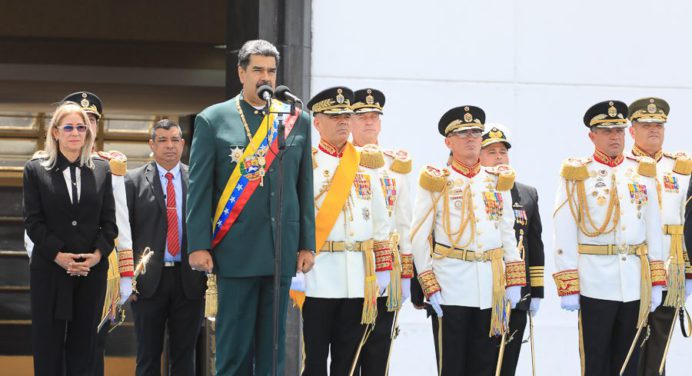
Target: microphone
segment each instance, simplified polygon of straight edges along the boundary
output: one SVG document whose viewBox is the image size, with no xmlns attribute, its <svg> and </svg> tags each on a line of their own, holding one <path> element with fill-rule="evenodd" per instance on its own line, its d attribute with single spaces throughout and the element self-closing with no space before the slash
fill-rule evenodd
<svg viewBox="0 0 692 376">
<path fill-rule="evenodd" d="M 302 107 L 303 102 L 300 98 L 293 94 L 287 86 L 281 85 L 276 88 L 275 93 L 275 97 L 279 100 L 283 102 L 289 103 L 298 104 Z"/>
<path fill-rule="evenodd" d="M 269 103 L 274 94 L 274 91 L 270 85 L 262 85 L 257 89 L 258 96 L 264 100 Z"/>
</svg>

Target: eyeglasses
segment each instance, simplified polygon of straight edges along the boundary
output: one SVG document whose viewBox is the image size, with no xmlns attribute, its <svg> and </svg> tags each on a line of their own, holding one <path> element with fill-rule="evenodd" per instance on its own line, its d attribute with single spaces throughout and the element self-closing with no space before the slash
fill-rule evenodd
<svg viewBox="0 0 692 376">
<path fill-rule="evenodd" d="M 79 133 L 83 133 L 87 131 L 87 126 L 85 125 L 65 125 L 57 128 L 62 130 L 66 133 L 71 133 L 76 129 Z"/>
<path fill-rule="evenodd" d="M 474 129 L 470 130 L 466 130 L 454 132 L 449 135 L 452 136 L 462 138 L 478 138 L 482 136 L 482 131 Z"/>
</svg>

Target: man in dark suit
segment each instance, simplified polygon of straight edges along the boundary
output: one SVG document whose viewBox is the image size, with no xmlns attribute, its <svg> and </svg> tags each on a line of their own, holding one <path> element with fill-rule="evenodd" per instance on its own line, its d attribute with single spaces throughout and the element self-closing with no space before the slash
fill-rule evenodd
<svg viewBox="0 0 692 376">
<path fill-rule="evenodd" d="M 188 167 L 180 162 L 184 141 L 180 127 L 172 120 L 162 119 L 154 125 L 149 143 L 155 160 L 141 167 L 128 172 L 125 182 L 136 264 L 141 261 L 143 250 L 148 247 L 154 253 L 146 265 L 146 272 L 136 278 L 137 295 L 133 297 L 132 305 L 138 346 L 136 374 L 141 375 L 159 375 L 161 370 L 160 362 L 166 325 L 170 336 L 170 375 L 194 375 L 194 358 L 196 341 L 203 317 L 204 274 L 191 270 L 187 257 L 184 218 L 188 180 Z"/>
<path fill-rule="evenodd" d="M 187 210 L 188 244 L 190 263 L 194 269 L 217 273 L 218 295 L 218 311 L 216 315 L 216 366 L 218 375 L 270 374 L 272 366 L 275 233 L 281 222 L 281 259 L 278 344 L 284 344 L 284 327 L 290 282 L 297 270 L 308 272 L 314 261 L 315 237 L 315 221 L 312 158 L 309 116 L 303 112 L 284 117 L 286 147 L 278 159 L 278 118 L 267 113 L 266 103 L 257 93 L 262 85 L 275 86 L 279 54 L 274 46 L 262 39 L 246 42 L 238 53 L 238 72 L 243 88 L 239 95 L 225 102 L 210 106 L 196 116 L 190 159 L 190 181 Z M 270 108 L 288 112 L 289 107 L 274 100 Z M 278 359 L 279 375 L 283 367 L 283 346 L 279 346 Z"/>
<path fill-rule="evenodd" d="M 527 285 L 522 288 L 522 299 L 511 312 L 510 320 L 509 341 L 506 346 L 501 371 L 502 376 L 514 376 L 516 369 L 527 320 L 527 310 L 533 317 L 539 309 L 540 302 L 544 295 L 544 246 L 541 238 L 542 226 L 538 206 L 538 197 L 536 188 L 516 182 L 511 190 L 512 204 L 515 217 L 515 230 L 517 241 L 522 243 L 518 245 L 527 267 L 526 274 Z M 482 148 L 480 158 L 482 166 L 492 167 L 502 164 L 509 164 L 508 150 L 511 146 L 508 128 L 500 124 L 486 124 L 486 129 L 482 137 Z"/>
</svg>

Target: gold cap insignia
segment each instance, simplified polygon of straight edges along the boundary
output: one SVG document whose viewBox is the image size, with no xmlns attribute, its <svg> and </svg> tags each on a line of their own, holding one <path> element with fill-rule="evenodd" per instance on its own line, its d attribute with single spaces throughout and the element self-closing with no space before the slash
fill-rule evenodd
<svg viewBox="0 0 692 376">
<path fill-rule="evenodd" d="M 467 112 L 467 113 L 464 114 L 464 121 L 468 123 L 472 122 L 473 121 L 473 117 L 472 114 Z M 468 107 L 464 108 L 468 111 Z"/>
<path fill-rule="evenodd" d="M 89 107 L 90 103 L 87 99 L 82 99 L 80 103 L 82 107 Z"/>
<path fill-rule="evenodd" d="M 345 98 L 342 94 L 343 90 L 339 88 L 337 91 L 337 93 L 336 100 L 338 104 L 343 104 L 345 99 Z"/>
<path fill-rule="evenodd" d="M 374 98 L 372 95 L 372 90 L 370 89 L 367 90 L 368 95 L 366 97 L 366 103 L 369 105 L 373 105 L 374 103 Z"/>
<path fill-rule="evenodd" d="M 613 102 L 611 102 L 609 103 L 610 107 L 608 109 L 608 115 L 611 117 L 616 117 L 617 115 L 617 110 L 614 106 Z"/>
<path fill-rule="evenodd" d="M 493 128 L 489 133 L 489 137 L 492 138 L 496 139 L 500 139 L 504 137 L 504 135 L 502 131 L 496 128 Z"/>
<path fill-rule="evenodd" d="M 649 102 L 650 102 L 647 107 L 647 111 L 652 114 L 656 112 L 657 111 L 657 107 L 654 99 L 650 99 Z"/>
</svg>

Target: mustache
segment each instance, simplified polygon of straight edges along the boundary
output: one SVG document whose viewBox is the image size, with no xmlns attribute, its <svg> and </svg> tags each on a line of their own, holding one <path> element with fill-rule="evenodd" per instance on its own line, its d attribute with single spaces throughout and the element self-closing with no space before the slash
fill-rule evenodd
<svg viewBox="0 0 692 376">
<path fill-rule="evenodd" d="M 256 85 L 256 87 L 257 89 L 262 86 L 264 85 L 268 85 L 272 87 L 273 89 L 273 86 L 270 81 L 259 81 Z"/>
</svg>

